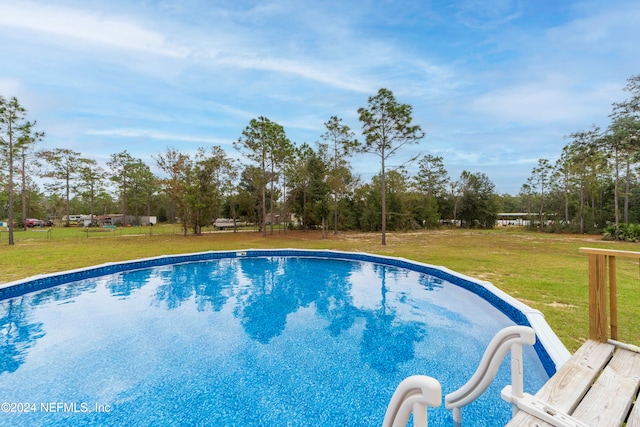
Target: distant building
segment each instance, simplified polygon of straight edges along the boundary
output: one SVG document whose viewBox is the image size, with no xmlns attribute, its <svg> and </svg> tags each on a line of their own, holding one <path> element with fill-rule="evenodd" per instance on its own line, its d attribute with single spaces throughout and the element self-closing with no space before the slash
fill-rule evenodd
<svg viewBox="0 0 640 427">
<path fill-rule="evenodd" d="M 65 215 L 62 217 L 62 221 L 65 222 L 69 221 L 70 222 L 76 222 L 80 221 L 83 217 L 89 217 L 89 215 L 78 214 L 74 214 L 72 215 L 68 215 L 70 216 Z"/>
<path fill-rule="evenodd" d="M 123 214 L 109 214 L 105 215 L 100 215 L 94 216 L 94 220 L 96 221 L 99 226 L 110 225 L 122 226 L 125 223 Z M 157 216 L 140 216 L 126 215 L 126 225 L 139 225 L 143 226 L 154 225 L 157 223 Z"/>
<path fill-rule="evenodd" d="M 529 218 L 533 215 L 530 213 L 498 213 L 497 216 L 496 225 L 501 226 L 529 226 L 530 222 Z"/>
</svg>

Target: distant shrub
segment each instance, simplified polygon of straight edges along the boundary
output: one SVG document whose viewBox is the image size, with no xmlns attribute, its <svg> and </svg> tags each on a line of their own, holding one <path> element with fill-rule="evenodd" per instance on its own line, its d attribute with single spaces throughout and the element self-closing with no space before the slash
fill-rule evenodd
<svg viewBox="0 0 640 427">
<path fill-rule="evenodd" d="M 622 223 L 616 228 L 615 224 L 608 225 L 604 231 L 604 238 L 607 240 L 615 240 L 631 242 L 640 242 L 640 224 L 630 224 Z"/>
</svg>

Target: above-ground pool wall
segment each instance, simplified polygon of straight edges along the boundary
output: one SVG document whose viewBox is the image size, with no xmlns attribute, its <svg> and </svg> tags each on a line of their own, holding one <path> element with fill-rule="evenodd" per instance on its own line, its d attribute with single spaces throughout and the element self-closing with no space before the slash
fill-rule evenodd
<svg viewBox="0 0 640 427">
<path fill-rule="evenodd" d="M 561 365 L 571 356 L 544 320 L 543 314 L 521 303 L 489 283 L 465 276 L 445 268 L 412 261 L 405 259 L 362 253 L 325 250 L 282 249 L 238 251 L 213 251 L 180 255 L 169 255 L 116 263 L 110 263 L 58 273 L 36 276 L 0 285 L 0 300 L 2 300 L 84 279 L 133 270 L 166 265 L 229 258 L 254 257 L 316 257 L 371 262 L 410 270 L 438 277 L 476 294 L 487 301 L 507 316 L 517 325 L 534 327 L 537 337 L 534 347 L 548 375 L 552 376 Z"/>
</svg>

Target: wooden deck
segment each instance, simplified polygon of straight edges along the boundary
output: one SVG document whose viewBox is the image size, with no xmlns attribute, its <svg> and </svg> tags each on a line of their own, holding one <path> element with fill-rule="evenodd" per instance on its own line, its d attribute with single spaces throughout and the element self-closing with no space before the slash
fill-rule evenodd
<svg viewBox="0 0 640 427">
<path fill-rule="evenodd" d="M 615 426 L 640 427 L 640 401 L 637 401 L 640 384 L 640 353 L 628 350 L 606 343 L 589 340 L 558 371 L 539 391 L 535 396 L 556 410 L 569 415 L 587 425 L 593 427 Z M 506 427 L 518 427 L 527 426 L 546 427 L 552 425 L 520 410 Z"/>
<path fill-rule="evenodd" d="M 580 248 L 579 252 L 589 256 L 589 339 L 558 371 L 541 389 L 535 396 L 555 410 L 568 415 L 590 427 L 620 426 L 633 427 L 640 427 L 640 401 L 637 396 L 640 385 L 640 353 L 609 344 L 609 337 L 614 340 L 618 339 L 616 259 L 621 258 L 640 260 L 640 252 L 636 252 L 593 248 Z M 523 426 L 547 427 L 552 425 L 520 410 L 507 425 L 508 427 Z"/>
</svg>

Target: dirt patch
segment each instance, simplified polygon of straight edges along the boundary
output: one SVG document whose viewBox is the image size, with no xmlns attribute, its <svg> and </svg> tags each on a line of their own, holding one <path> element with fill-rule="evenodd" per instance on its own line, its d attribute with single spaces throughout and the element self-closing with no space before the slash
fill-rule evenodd
<svg viewBox="0 0 640 427">
<path fill-rule="evenodd" d="M 556 301 L 552 301 L 554 302 L 546 303 L 541 303 L 545 306 L 560 310 L 564 309 L 566 310 L 576 308 L 576 306 L 572 304 L 561 303 Z M 519 301 L 527 305 L 532 307 L 538 304 L 539 304 L 539 302 L 522 298 L 517 298 Z"/>
<path fill-rule="evenodd" d="M 473 277 L 480 280 L 492 283 L 496 277 L 496 275 L 491 273 L 476 273 L 471 275 Z"/>
<path fill-rule="evenodd" d="M 572 304 L 560 303 L 555 301 L 550 303 L 545 303 L 544 305 L 554 308 L 561 309 L 571 309 L 576 308 L 576 306 Z"/>
</svg>

